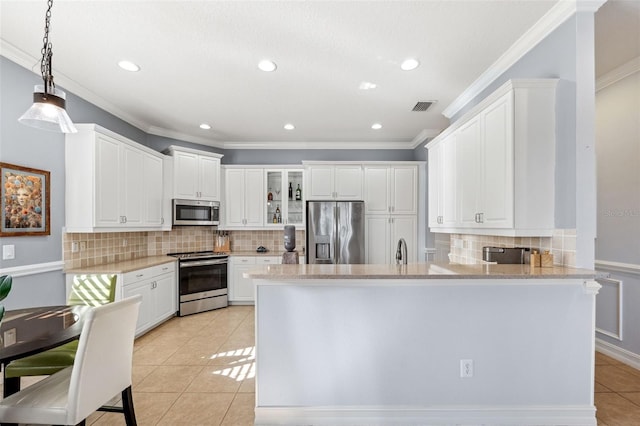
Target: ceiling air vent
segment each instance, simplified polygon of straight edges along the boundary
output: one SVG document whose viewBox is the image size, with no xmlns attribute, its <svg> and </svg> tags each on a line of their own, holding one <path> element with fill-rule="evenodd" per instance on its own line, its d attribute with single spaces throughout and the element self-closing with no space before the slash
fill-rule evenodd
<svg viewBox="0 0 640 426">
<path fill-rule="evenodd" d="M 412 110 L 413 111 L 418 111 L 420 112 L 428 110 L 435 102 L 436 101 L 420 101 L 415 104 L 415 105 Z"/>
</svg>

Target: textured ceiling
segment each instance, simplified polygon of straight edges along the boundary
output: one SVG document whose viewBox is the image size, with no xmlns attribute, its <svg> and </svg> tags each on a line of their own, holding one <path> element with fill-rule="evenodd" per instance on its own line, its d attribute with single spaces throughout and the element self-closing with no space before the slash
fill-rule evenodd
<svg viewBox="0 0 640 426">
<path fill-rule="evenodd" d="M 307 143 L 358 144 L 408 147 L 422 134 L 438 132 L 449 124 L 441 112 L 472 83 L 555 4 L 556 0 L 386 1 L 74 1 L 55 0 L 51 25 L 56 83 L 148 132 L 214 145 L 225 143 L 294 143 L 302 148 Z M 4 43 L 22 54 L 38 73 L 46 1 L 0 0 L 0 36 Z M 131 59 L 143 68 L 139 73 L 127 73 L 116 66 L 120 59 Z M 401 71 L 398 64 L 407 57 L 417 57 L 422 65 L 412 72 Z M 257 63 L 267 57 L 279 64 L 276 73 L 258 71 Z M 427 112 L 411 112 L 417 101 L 437 101 Z M 377 84 L 375 90 L 358 90 L 361 81 Z M 213 126 L 208 132 L 197 127 L 203 121 Z M 292 131 L 283 130 L 283 124 L 291 122 L 297 127 Z M 370 126 L 377 121 L 383 128 L 375 132 Z"/>
</svg>

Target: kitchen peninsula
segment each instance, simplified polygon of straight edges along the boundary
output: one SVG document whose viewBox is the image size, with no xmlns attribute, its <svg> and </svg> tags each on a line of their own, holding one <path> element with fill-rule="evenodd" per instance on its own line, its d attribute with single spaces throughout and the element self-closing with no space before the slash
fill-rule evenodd
<svg viewBox="0 0 640 426">
<path fill-rule="evenodd" d="M 595 297 L 600 286 L 595 282 L 593 271 L 560 267 L 531 269 L 528 265 L 485 265 L 413 264 L 401 265 L 270 265 L 244 274 L 255 281 L 256 293 L 256 424 L 371 425 L 479 424 L 556 425 L 596 425 L 593 396 L 594 370 L 594 325 Z"/>
</svg>

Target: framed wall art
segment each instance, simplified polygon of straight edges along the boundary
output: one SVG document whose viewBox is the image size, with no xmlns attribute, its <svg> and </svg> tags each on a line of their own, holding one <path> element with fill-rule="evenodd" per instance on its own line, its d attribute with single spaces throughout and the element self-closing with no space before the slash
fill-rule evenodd
<svg viewBox="0 0 640 426">
<path fill-rule="evenodd" d="M 20 236 L 41 236 L 50 235 L 50 172 L 0 162 L 2 222 L 0 233 L 1 237 Z"/>
</svg>

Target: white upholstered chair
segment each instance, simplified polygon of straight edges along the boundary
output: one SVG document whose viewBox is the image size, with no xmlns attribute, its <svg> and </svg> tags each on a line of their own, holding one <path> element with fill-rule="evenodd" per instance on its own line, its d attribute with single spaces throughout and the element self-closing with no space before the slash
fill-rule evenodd
<svg viewBox="0 0 640 426">
<path fill-rule="evenodd" d="M 132 358 L 136 324 L 141 300 L 141 296 L 135 296 L 120 301 L 96 307 L 89 312 L 84 320 L 74 364 L 0 401 L 0 423 L 15 423 L 67 425 L 84 424 L 86 418 L 116 396 L 121 393 L 126 424 L 130 426 L 136 424 L 131 391 Z M 114 411 L 111 406 L 106 411 Z"/>
</svg>

